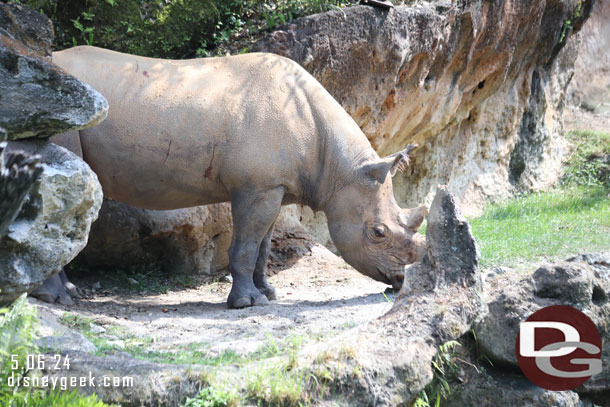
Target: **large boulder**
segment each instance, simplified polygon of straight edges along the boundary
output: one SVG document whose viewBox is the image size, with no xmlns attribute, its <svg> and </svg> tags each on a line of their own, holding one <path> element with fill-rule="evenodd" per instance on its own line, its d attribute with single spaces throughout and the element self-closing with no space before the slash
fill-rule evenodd
<svg viewBox="0 0 610 407">
<path fill-rule="evenodd" d="M 78 257 L 76 261 L 81 266 L 101 268 L 120 268 L 139 267 L 160 268 L 173 273 L 179 272 L 191 274 L 215 275 L 229 264 L 227 252 L 230 244 L 232 226 L 231 209 L 229 204 L 219 204 L 167 211 L 155 211 L 136 208 L 110 199 L 104 199 L 98 220 L 93 224 L 88 245 Z"/>
<path fill-rule="evenodd" d="M 6 151 L 0 153 L 0 302 L 10 301 L 24 292 L 30 292 L 50 276 L 58 272 L 85 246 L 91 222 L 96 218 L 101 202 L 101 188 L 95 175 L 83 161 L 62 148 L 43 142 L 21 141 L 30 138 L 47 138 L 58 132 L 94 126 L 107 116 L 108 104 L 104 97 L 88 85 L 65 73 L 51 62 L 51 47 L 53 39 L 53 30 L 50 20 L 43 15 L 17 3 L 0 4 L 0 140 L 10 140 Z M 41 158 L 43 165 L 36 164 Z"/>
<path fill-rule="evenodd" d="M 0 303 L 12 301 L 22 293 L 31 291 L 43 283 L 46 278 L 61 271 L 86 245 L 91 223 L 96 219 L 102 200 L 102 190 L 96 176 L 86 163 L 76 156 L 63 148 L 44 141 L 22 141 L 8 143 L 7 151 L 22 150 L 27 154 L 36 154 L 40 156 L 43 170 L 39 183 L 34 186 L 16 219 L 9 227 L 6 235 L 0 239 Z"/>
<path fill-rule="evenodd" d="M 460 199 L 467 214 L 477 212 L 487 200 L 506 197 L 516 189 L 542 189 L 556 182 L 560 173 L 559 166 L 566 152 L 563 136 L 561 112 L 577 49 L 576 45 L 565 47 L 573 31 L 578 30 L 589 15 L 593 0 L 495 1 L 470 0 L 422 2 L 386 9 L 363 6 L 351 7 L 295 20 L 263 38 L 252 47 L 252 51 L 269 51 L 289 57 L 302 65 L 341 103 L 366 133 L 375 149 L 382 155 L 395 152 L 413 141 L 419 144 L 409 169 L 395 178 L 395 191 L 398 201 L 406 206 L 430 202 L 439 183 L 448 185 L 450 191 Z"/>
<path fill-rule="evenodd" d="M 553 305 L 569 305 L 583 312 L 595 323 L 602 337 L 603 344 L 610 342 L 610 253 L 575 256 L 563 262 L 541 266 L 532 273 L 505 272 L 488 276 L 486 283 L 485 299 L 488 304 L 489 312 L 474 326 L 480 350 L 497 365 L 516 369 L 518 365 L 515 352 L 515 345 L 520 323 L 524 321 L 533 313 L 541 308 Z M 606 367 L 602 373 L 591 378 L 580 388 L 579 392 L 595 395 L 603 394 L 610 395 L 610 371 Z M 602 366 L 610 366 L 610 347 L 604 345 L 602 351 Z"/>
<path fill-rule="evenodd" d="M 67 130 L 85 128 L 101 122 L 107 116 L 108 104 L 104 97 L 88 85 L 67 74 L 51 62 L 51 47 L 53 39 L 53 30 L 50 20 L 41 14 L 17 3 L 5 4 L 0 3 L 0 90 L 0 126 L 6 129 L 9 140 L 48 137 Z"/>
<path fill-rule="evenodd" d="M 443 400 L 441 404 L 444 407 L 485 407 L 508 406 L 531 407 L 591 407 L 595 405 L 584 402 L 575 391 L 552 391 L 541 388 L 535 385 L 522 375 L 515 371 L 503 370 L 481 363 L 480 358 L 474 355 L 462 355 L 458 362 L 459 370 L 455 377 L 449 380 L 450 391 L 447 400 Z"/>
<path fill-rule="evenodd" d="M 232 235 L 232 224 L 231 207 L 229 203 L 225 203 L 166 211 L 157 211 L 136 208 L 107 198 L 103 202 L 97 221 L 92 225 L 88 246 L 75 258 L 75 263 L 80 267 L 104 269 L 129 268 L 161 269 L 170 273 L 183 273 L 210 277 L 226 274 L 229 262 L 228 253 Z M 312 239 L 300 224 L 299 209 L 294 205 L 283 208 L 276 224 L 272 238 L 272 250 L 270 256 L 270 273 L 285 268 L 297 258 L 309 253 Z"/>
</svg>

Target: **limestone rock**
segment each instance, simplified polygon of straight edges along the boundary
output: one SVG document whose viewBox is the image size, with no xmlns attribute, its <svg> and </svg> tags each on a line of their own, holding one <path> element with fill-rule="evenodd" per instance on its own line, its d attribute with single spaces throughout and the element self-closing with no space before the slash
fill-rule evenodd
<svg viewBox="0 0 610 407">
<path fill-rule="evenodd" d="M 43 15 L 17 3 L 0 4 L 0 89 L 0 127 L 6 128 L 9 140 L 14 140 L 34 137 L 41 138 L 72 129 L 80 129 L 94 125 L 102 121 L 107 115 L 108 105 L 104 97 L 88 85 L 65 73 L 51 62 L 51 48 L 53 33 L 51 22 Z"/>
<path fill-rule="evenodd" d="M 557 264 L 541 266 L 531 274 L 508 272 L 488 277 L 486 284 L 486 300 L 490 311 L 474 326 L 480 350 L 497 364 L 516 367 L 515 343 L 520 323 L 540 308 L 553 305 L 567 305 L 577 308 L 591 318 L 598 328 L 604 344 L 610 342 L 610 254 L 601 254 L 579 255 Z M 593 377 L 582 386 L 583 393 L 593 393 L 610 392 L 610 371 L 605 368 L 602 373 Z M 602 346 L 602 365 L 610 366 L 610 347 Z"/>
<path fill-rule="evenodd" d="M 385 406 L 410 405 L 421 391 L 432 379 L 432 360 L 441 344 L 458 338 L 469 331 L 474 319 L 482 311 L 481 295 L 481 281 L 479 277 L 477 248 L 469 227 L 463 218 L 454 197 L 443 187 L 438 190 L 430 209 L 427 226 L 435 232 L 426 235 L 428 252 L 421 263 L 415 263 L 406 270 L 404 283 L 391 310 L 384 316 L 345 334 L 322 350 L 314 360 L 314 372 L 321 353 L 335 355 L 330 361 L 325 360 L 323 365 L 331 368 L 332 384 L 344 403 L 351 406 Z M 453 250 L 453 244 L 460 249 Z"/>
<path fill-rule="evenodd" d="M 211 375 L 201 367 L 193 366 L 158 364 L 136 359 L 123 352 L 114 355 L 103 357 L 93 356 L 83 352 L 68 352 L 63 355 L 70 358 L 70 370 L 62 369 L 54 371 L 52 356 L 46 354 L 45 369 L 41 373 L 46 376 L 56 379 L 73 376 L 96 377 L 92 387 L 89 383 L 82 387 L 77 387 L 78 391 L 87 394 L 97 393 L 105 402 L 131 406 L 179 406 L 188 397 L 193 397 L 200 391 L 202 387 L 208 385 L 207 380 Z M 119 385 L 113 386 L 103 386 L 103 377 L 110 377 L 105 380 L 119 379 Z"/>
<path fill-rule="evenodd" d="M 471 357 L 466 360 L 468 364 L 459 361 L 460 371 L 458 375 L 458 380 L 453 380 L 450 384 L 451 391 L 448 400 L 443 400 L 442 407 L 463 407 L 467 406 L 486 407 L 508 406 L 531 407 L 584 407 L 589 405 L 582 403 L 578 394 L 573 391 L 551 391 L 543 389 L 533 384 L 523 376 L 514 372 L 498 370 L 488 366 L 484 367 L 477 363 L 476 357 Z"/>
<path fill-rule="evenodd" d="M 93 224 L 88 244 L 76 261 L 81 265 L 89 267 L 126 267 L 135 266 L 161 268 L 173 273 L 180 272 L 192 274 L 213 275 L 228 265 L 227 251 L 230 244 L 232 225 L 230 204 L 219 204 L 167 211 L 155 211 L 136 208 L 110 199 L 104 199 L 97 221 Z"/>
<path fill-rule="evenodd" d="M 53 318 L 45 316 L 39 317 L 40 325 L 37 333 L 38 337 L 36 344 L 44 350 L 56 353 L 65 353 L 69 351 L 73 351 L 89 353 L 93 353 L 97 350 L 96 346 L 83 335 L 59 323 Z M 30 302 L 35 302 L 35 300 L 30 299 Z"/>
<path fill-rule="evenodd" d="M 573 32 L 578 30 L 589 15 L 592 1 L 564 0 L 529 2 L 501 0 L 490 2 L 470 0 L 457 2 L 438 1 L 399 6 L 386 10 L 363 6 L 351 7 L 295 20 L 263 38 L 252 47 L 252 51 L 268 51 L 289 57 L 302 65 L 335 97 L 360 126 L 381 156 L 394 153 L 413 141 L 419 144 L 408 170 L 395 178 L 395 191 L 399 204 L 409 207 L 430 202 L 438 184 L 446 184 L 451 192 L 463 203 L 466 214 L 476 212 L 487 200 L 507 197 L 515 188 L 540 189 L 555 183 L 559 175 L 559 165 L 565 153 L 561 113 L 577 47 L 564 47 Z M 570 29 L 564 24 L 570 19 Z"/>
<path fill-rule="evenodd" d="M 24 292 L 29 292 L 41 284 L 48 277 L 58 272 L 76 256 L 86 245 L 91 223 L 96 219 L 102 200 L 102 190 L 96 176 L 86 163 L 76 156 L 61 147 L 42 141 L 9 142 L 8 150 L 24 150 L 27 154 L 39 154 L 44 168 L 38 184 L 33 188 L 16 219 L 9 227 L 6 235 L 0 239 L 0 296 L 0 302 L 9 302 Z"/>
<path fill-rule="evenodd" d="M 116 268 L 139 267 L 154 269 L 162 269 L 170 273 L 182 273 L 206 276 L 215 276 L 226 273 L 229 262 L 228 253 L 232 235 L 232 224 L 231 207 L 229 203 L 225 203 L 166 211 L 159 211 L 140 209 L 106 198 L 103 203 L 97 220 L 92 226 L 88 245 L 75 260 L 76 265 L 92 268 Z M 293 264 L 296 259 L 310 253 L 313 239 L 300 224 L 298 208 L 294 205 L 283 207 L 277 222 L 272 239 L 272 248 L 269 259 L 270 273 L 282 270 Z"/>
</svg>

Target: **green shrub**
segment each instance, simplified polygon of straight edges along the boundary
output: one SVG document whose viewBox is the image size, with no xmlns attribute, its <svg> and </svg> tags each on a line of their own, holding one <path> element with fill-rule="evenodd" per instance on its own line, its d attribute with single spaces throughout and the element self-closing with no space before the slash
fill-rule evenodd
<svg viewBox="0 0 610 407">
<path fill-rule="evenodd" d="M 193 398 L 189 398 L 184 405 L 184 407 L 235 407 L 239 405 L 239 396 L 236 390 L 228 390 L 221 387 L 206 387 L 196 396 Z"/>
<path fill-rule="evenodd" d="M 96 394 L 86 397 L 81 395 L 75 390 L 68 392 L 53 391 L 48 394 L 40 391 L 34 392 L 31 394 L 25 403 L 20 402 L 12 404 L 15 407 L 113 407 L 116 405 L 109 405 L 99 400 Z"/>
<path fill-rule="evenodd" d="M 151 0 L 20 0 L 32 8 L 41 11 L 53 21 L 55 28 L 55 48 L 59 50 L 78 45 L 93 45 L 137 55 L 175 59 L 197 57 L 226 53 L 228 45 L 238 38 L 258 36 L 261 30 L 272 29 L 283 23 L 298 17 L 321 12 L 355 3 L 355 0 Z"/>
<path fill-rule="evenodd" d="M 22 391 L 9 385 L 8 379 L 14 375 L 16 381 L 20 379 L 26 374 L 26 365 L 27 355 L 37 353 L 38 349 L 34 343 L 36 327 L 38 323 L 36 308 L 29 305 L 24 294 L 16 300 L 10 308 L 0 309 L 0 405 L 8 407 L 26 405 L 30 391 Z"/>
</svg>

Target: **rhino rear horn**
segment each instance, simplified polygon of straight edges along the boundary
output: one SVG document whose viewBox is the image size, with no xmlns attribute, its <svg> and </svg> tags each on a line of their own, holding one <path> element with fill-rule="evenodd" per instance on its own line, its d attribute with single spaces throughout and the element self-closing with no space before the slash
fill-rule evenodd
<svg viewBox="0 0 610 407">
<path fill-rule="evenodd" d="M 380 183 L 385 182 L 388 172 L 393 178 L 398 171 L 402 172 L 409 164 L 409 157 L 408 155 L 410 151 L 417 147 L 417 144 L 410 144 L 403 150 L 387 157 L 385 157 L 373 163 L 367 164 L 365 167 L 365 175 Z"/>
</svg>

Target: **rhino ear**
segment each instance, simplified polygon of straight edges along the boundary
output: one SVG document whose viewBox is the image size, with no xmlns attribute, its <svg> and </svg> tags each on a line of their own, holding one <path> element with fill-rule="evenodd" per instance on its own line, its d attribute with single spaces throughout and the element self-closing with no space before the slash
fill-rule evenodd
<svg viewBox="0 0 610 407">
<path fill-rule="evenodd" d="M 387 157 L 381 159 L 372 163 L 366 164 L 364 167 L 364 175 L 380 183 L 384 183 L 388 173 L 393 177 L 398 171 L 402 172 L 409 163 L 409 159 L 408 155 L 411 150 L 417 147 L 417 144 L 410 144 L 406 149 Z"/>
</svg>

